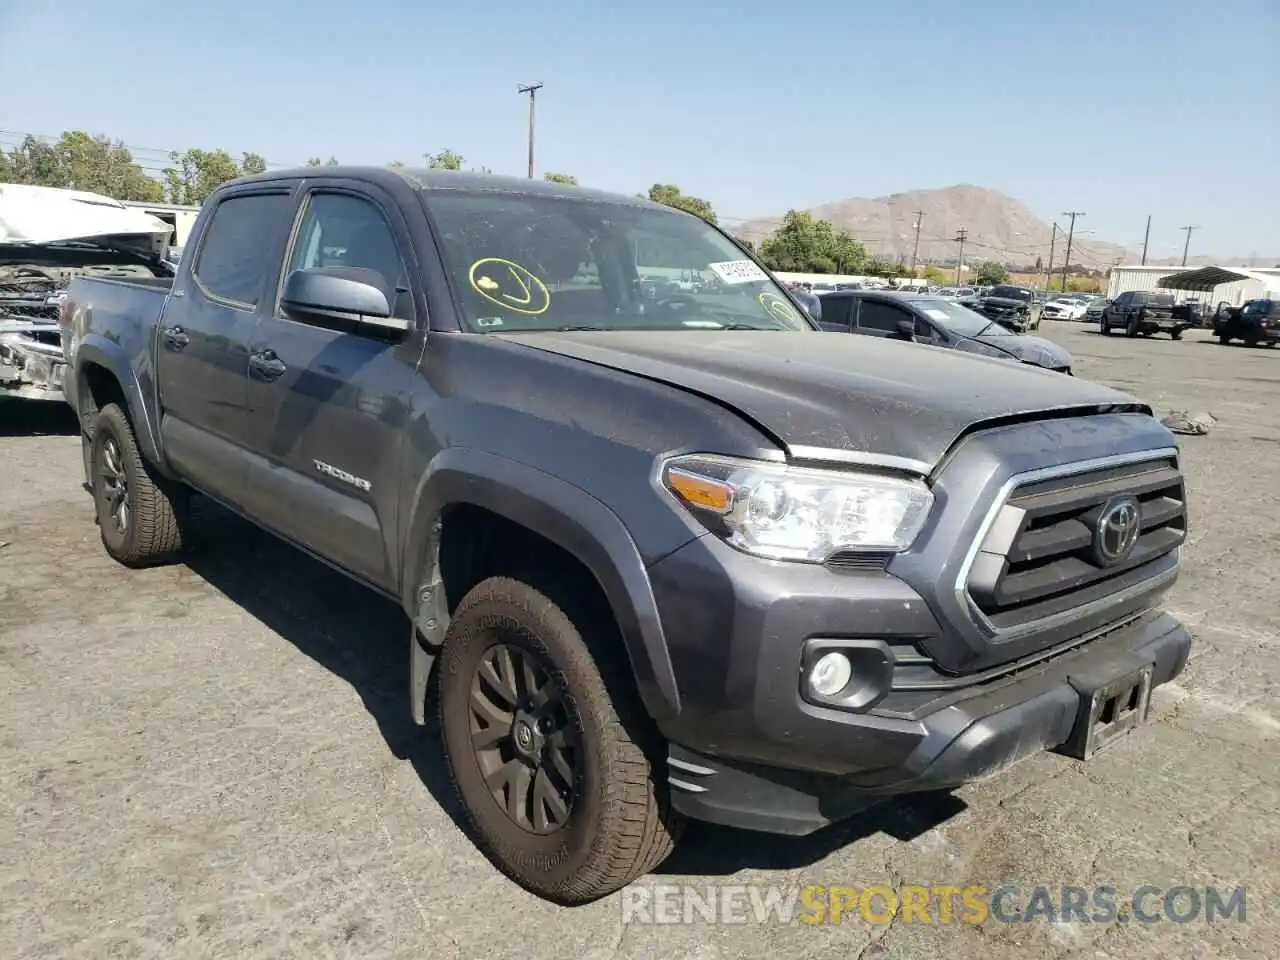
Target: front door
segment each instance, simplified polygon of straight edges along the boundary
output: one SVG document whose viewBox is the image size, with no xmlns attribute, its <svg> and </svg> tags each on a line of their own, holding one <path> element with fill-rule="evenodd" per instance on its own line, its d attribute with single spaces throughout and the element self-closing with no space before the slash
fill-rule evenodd
<svg viewBox="0 0 1280 960">
<path fill-rule="evenodd" d="M 252 423 L 248 403 L 247 362 L 251 338 L 283 248 L 292 200 L 288 187 L 231 194 L 218 202 L 202 232 L 191 270 L 179 276 L 162 318 L 156 350 L 163 445 L 167 456 L 183 474 L 199 478 L 207 492 L 236 505 L 244 491 L 247 473 L 244 447 Z"/>
<path fill-rule="evenodd" d="M 248 495 L 251 512 L 271 528 L 377 586 L 395 587 L 400 454 L 408 412 L 408 399 L 424 339 L 416 329 L 398 343 L 371 329 L 337 330 L 286 316 L 277 304 L 255 329 L 248 362 L 250 402 L 257 416 Z M 411 257 L 407 229 L 394 205 L 377 191 L 324 186 L 322 180 L 305 194 L 281 274 L 280 289 L 294 270 L 328 266 L 361 267 L 377 271 L 398 294 L 394 313 L 414 325 L 417 311 L 409 284 Z"/>
</svg>

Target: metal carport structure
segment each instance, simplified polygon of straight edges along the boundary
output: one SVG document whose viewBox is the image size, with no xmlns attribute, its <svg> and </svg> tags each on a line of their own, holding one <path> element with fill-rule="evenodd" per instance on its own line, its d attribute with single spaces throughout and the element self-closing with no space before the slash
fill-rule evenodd
<svg viewBox="0 0 1280 960">
<path fill-rule="evenodd" d="M 1218 287 L 1230 284 L 1239 284 L 1244 288 L 1239 291 L 1243 300 L 1275 293 L 1280 295 L 1280 276 L 1241 269 L 1207 266 L 1176 272 L 1159 278 L 1156 285 L 1158 289 L 1203 292 L 1214 292 Z"/>
</svg>

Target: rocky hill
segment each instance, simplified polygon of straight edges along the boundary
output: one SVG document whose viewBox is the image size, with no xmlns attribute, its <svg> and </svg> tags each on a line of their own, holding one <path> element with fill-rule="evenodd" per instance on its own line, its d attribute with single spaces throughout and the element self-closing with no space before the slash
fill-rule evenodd
<svg viewBox="0 0 1280 960">
<path fill-rule="evenodd" d="M 1033 264 L 1038 257 L 1048 262 L 1052 226 L 1036 217 L 1025 204 L 998 191 L 964 184 L 945 188 L 905 192 L 874 199 L 853 198 L 823 204 L 808 210 L 816 217 L 852 232 L 876 257 L 911 259 L 915 233 L 916 211 L 923 211 L 918 257 L 920 261 L 954 261 L 959 247 L 953 239 L 961 228 L 966 228 L 965 261 L 987 259 L 1017 264 Z M 1087 235 L 1073 239 L 1071 263 L 1098 268 L 1107 268 L 1120 259 L 1128 263 L 1137 262 L 1138 252 Z M 731 232 L 743 239 L 758 243 L 778 227 L 782 215 L 728 225 Z M 1190 258 L 1189 265 L 1211 263 L 1244 264 L 1240 258 L 1223 261 L 1210 255 Z M 1054 252 L 1055 263 L 1061 264 L 1065 246 L 1065 232 L 1059 232 Z M 1178 264 L 1179 260 L 1149 260 L 1149 264 Z M 1259 260 L 1260 265 L 1280 262 L 1277 258 Z M 1087 220 L 1078 222 L 1077 227 L 1087 228 Z"/>
</svg>

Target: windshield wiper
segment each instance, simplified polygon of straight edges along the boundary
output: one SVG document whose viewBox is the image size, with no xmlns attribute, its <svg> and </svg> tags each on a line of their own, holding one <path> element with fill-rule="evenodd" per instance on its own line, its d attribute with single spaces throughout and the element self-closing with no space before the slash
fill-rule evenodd
<svg viewBox="0 0 1280 960">
<path fill-rule="evenodd" d="M 558 332 L 594 331 L 600 331 L 606 329 L 602 327 L 593 325 L 563 325 L 553 328 Z"/>
</svg>

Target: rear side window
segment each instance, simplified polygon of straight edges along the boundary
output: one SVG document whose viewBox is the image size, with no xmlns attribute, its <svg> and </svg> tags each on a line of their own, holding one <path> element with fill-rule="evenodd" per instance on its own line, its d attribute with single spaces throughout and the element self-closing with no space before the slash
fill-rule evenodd
<svg viewBox="0 0 1280 960">
<path fill-rule="evenodd" d="M 853 298 L 846 296 L 829 296 L 820 298 L 822 311 L 822 322 L 826 324 L 835 324 L 845 331 L 849 331 L 851 327 L 851 307 L 853 303 Z"/>
<path fill-rule="evenodd" d="M 205 231 L 193 272 L 200 286 L 210 295 L 250 307 L 256 306 L 260 298 L 265 278 L 277 263 L 276 243 L 282 225 L 289 217 L 291 198 L 287 193 L 238 195 L 220 202 Z"/>
<path fill-rule="evenodd" d="M 861 304 L 858 319 L 858 325 L 860 329 L 875 331 L 888 334 L 896 334 L 897 330 L 896 326 L 898 321 L 906 319 L 914 319 L 905 311 L 897 307 L 879 301 L 865 300 Z"/>
</svg>

